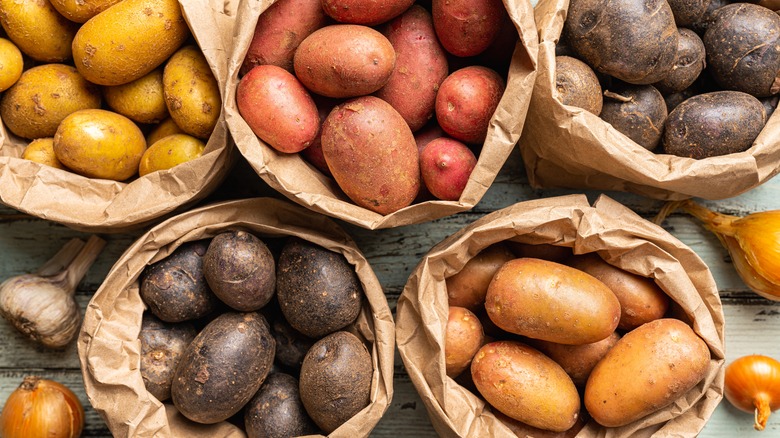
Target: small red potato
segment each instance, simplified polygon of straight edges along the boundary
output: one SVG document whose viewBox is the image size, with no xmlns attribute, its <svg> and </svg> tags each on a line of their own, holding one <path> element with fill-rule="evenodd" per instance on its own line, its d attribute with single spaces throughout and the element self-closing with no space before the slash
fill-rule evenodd
<svg viewBox="0 0 780 438">
<path fill-rule="evenodd" d="M 454 138 L 467 143 L 478 144 L 484 142 L 491 118 L 497 107 L 505 89 L 505 84 L 502 78 L 493 70 L 480 66 L 470 66 L 456 71 L 446 78 L 439 89 L 436 99 L 435 110 L 438 122 L 444 131 Z"/>
<path fill-rule="evenodd" d="M 482 53 L 495 39 L 500 29 L 502 17 L 505 13 L 502 1 L 498 0 L 432 0 L 432 7 L 433 20 L 436 32 L 445 50 L 456 56 L 463 57 L 473 56 Z"/>
<path fill-rule="evenodd" d="M 432 141 L 425 147 L 420 156 L 421 175 L 427 189 L 438 199 L 455 201 L 459 199 L 477 162 L 475 155 L 465 144 L 448 138 L 439 138 Z"/>
<path fill-rule="evenodd" d="M 414 2 L 414 0 L 322 0 L 321 5 L 326 14 L 338 22 L 356 24 L 360 24 L 370 26 L 381 24 L 394 18 L 406 11 Z"/>
<path fill-rule="evenodd" d="M 446 279 L 449 306 L 464 307 L 476 312 L 484 303 L 488 287 L 494 275 L 504 263 L 515 258 L 504 243 L 496 243 L 484 249 L 468 261 L 458 273 Z"/>
<path fill-rule="evenodd" d="M 474 356 L 484 343 L 484 334 L 482 326 L 477 316 L 466 308 L 450 306 L 449 311 L 445 339 L 445 358 L 446 372 L 447 376 L 454 378 L 464 372 L 470 365 Z"/>
<path fill-rule="evenodd" d="M 272 65 L 262 65 L 254 68 L 239 81 L 236 98 L 239 112 L 253 131 L 259 138 L 278 151 L 286 153 L 298 152 L 311 145 L 319 134 L 320 125 L 317 107 L 309 94 L 299 81 L 290 73 L 280 67 Z"/>
</svg>

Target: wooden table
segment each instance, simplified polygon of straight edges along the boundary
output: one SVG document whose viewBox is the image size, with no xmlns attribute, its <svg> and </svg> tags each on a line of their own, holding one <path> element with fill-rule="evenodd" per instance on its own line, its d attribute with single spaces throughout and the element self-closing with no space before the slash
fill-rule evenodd
<svg viewBox="0 0 780 438">
<path fill-rule="evenodd" d="M 369 261 L 385 290 L 390 306 L 393 310 L 408 276 L 420 259 L 433 245 L 485 214 L 523 200 L 573 193 L 569 190 L 536 190 L 529 187 L 516 149 L 484 198 L 473 210 L 423 224 L 384 230 L 370 231 L 342 223 L 355 239 Z M 736 274 L 726 252 L 715 237 L 702 229 L 697 222 L 684 215 L 672 215 L 664 225 L 669 231 L 699 254 L 712 271 L 723 301 L 726 321 L 726 343 L 727 363 L 740 356 L 759 353 L 780 359 L 780 306 L 750 292 Z M 0 406 L 27 374 L 36 374 L 65 383 L 76 392 L 87 410 L 85 436 L 111 436 L 104 422 L 90 406 L 84 391 L 75 344 L 62 351 L 47 351 L 28 342 L 4 321 L 0 320 Z M 71 230 L 63 226 L 21 214 L 0 206 L 0 279 L 34 271 L 72 237 L 87 238 L 87 234 Z M 436 437 L 423 405 L 404 369 L 400 357 L 396 353 L 393 402 L 371 436 L 380 437 Z M 767 429 L 760 433 L 752 430 L 752 415 L 738 411 L 724 399 L 699 437 L 780 437 L 780 413 L 770 418 Z M 113 264 L 142 231 L 105 236 L 108 244 L 77 290 L 77 298 L 83 309 Z M 706 204 L 722 212 L 739 215 L 770 209 L 780 209 L 780 179 L 776 179 L 736 198 Z M 241 160 L 224 185 L 206 201 L 256 196 L 279 196 L 258 178 Z M 610 196 L 647 218 L 653 217 L 661 206 L 661 202 L 623 193 L 609 192 Z M 592 202 L 599 192 L 585 192 Z"/>
</svg>

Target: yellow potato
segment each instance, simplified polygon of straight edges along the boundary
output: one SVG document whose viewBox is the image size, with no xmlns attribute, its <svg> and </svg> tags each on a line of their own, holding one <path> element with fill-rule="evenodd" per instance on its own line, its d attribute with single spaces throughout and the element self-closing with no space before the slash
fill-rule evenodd
<svg viewBox="0 0 780 438">
<path fill-rule="evenodd" d="M 77 23 L 83 23 L 104 10 L 117 3 L 122 0 L 50 0 L 51 3 L 58 12 L 70 20 Z"/>
<path fill-rule="evenodd" d="M 218 84 L 203 54 L 197 46 L 185 46 L 176 52 L 167 62 L 164 71 L 163 78 L 165 98 L 169 113 L 178 126 L 185 132 L 198 138 L 207 139 L 215 127 L 221 108 L 221 102 Z"/>
<path fill-rule="evenodd" d="M 199 157 L 202 155 L 205 145 L 202 141 L 194 137 L 184 134 L 174 134 L 159 140 L 150 146 L 143 155 L 139 167 L 139 175 L 142 176 L 156 171 L 169 169 L 177 165 Z"/>
<path fill-rule="evenodd" d="M 63 164 L 77 173 L 88 177 L 101 178 L 122 181 L 132 177 L 138 170 L 140 161 L 146 149 L 146 143 L 142 132 L 131 120 L 117 113 L 99 109 L 89 109 L 75 112 L 64 119 L 58 128 L 54 138 L 54 150 L 57 157 Z"/>
<path fill-rule="evenodd" d="M 147 144 L 149 147 L 155 143 L 159 140 L 170 135 L 177 134 L 182 134 L 185 132 L 178 127 L 173 119 L 169 117 L 161 122 L 152 129 L 148 134 L 146 138 Z"/>
<path fill-rule="evenodd" d="M 123 85 L 104 87 L 104 96 L 108 105 L 117 112 L 139 123 L 157 123 L 166 118 L 168 114 L 163 91 L 163 69 L 159 68 L 138 79 Z"/>
<path fill-rule="evenodd" d="M 73 67 L 61 64 L 45 64 L 24 71 L 18 81 L 4 93 L 0 102 L 0 117 L 10 131 L 18 136 L 31 139 L 47 137 L 53 137 L 58 126 L 65 117 L 77 110 L 100 107 L 101 100 L 99 88 L 86 81 Z"/>
<path fill-rule="evenodd" d="M 34 60 L 45 62 L 61 62 L 71 58 L 71 45 L 79 25 L 68 20 L 57 12 L 47 0 L 29 1 L 7 0 L 0 0 L 0 22 L 9 39 L 13 41 L 21 51 Z"/>
<path fill-rule="evenodd" d="M 23 58 L 20 50 L 10 41 L 0 37 L 0 92 L 4 91 L 11 87 L 21 76 L 23 69 Z"/>
<path fill-rule="evenodd" d="M 179 4 L 176 0 L 124 0 L 92 18 L 79 29 L 73 41 L 73 56 L 76 67 L 87 80 L 100 85 L 121 85 L 142 77 L 165 62 L 181 45 L 189 35 L 189 30 L 183 17 Z"/>
<path fill-rule="evenodd" d="M 445 338 L 445 362 L 446 374 L 450 377 L 454 379 L 469 367 L 475 354 L 484 343 L 484 333 L 480 322 L 476 315 L 466 308 L 454 306 L 450 306 L 449 309 Z"/>
<path fill-rule="evenodd" d="M 60 169 L 66 169 L 57 158 L 54 152 L 53 145 L 53 138 L 41 138 L 32 141 L 27 145 L 22 154 L 21 158 Z"/>
</svg>

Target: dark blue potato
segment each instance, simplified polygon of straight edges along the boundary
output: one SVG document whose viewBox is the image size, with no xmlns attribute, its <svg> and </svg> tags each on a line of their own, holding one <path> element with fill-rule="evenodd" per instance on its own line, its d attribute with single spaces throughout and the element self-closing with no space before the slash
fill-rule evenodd
<svg viewBox="0 0 780 438">
<path fill-rule="evenodd" d="M 300 398 L 298 380 L 289 374 L 279 373 L 271 373 L 256 394 L 247 405 L 244 414 L 245 426 L 248 438 L 286 438 L 314 434 L 318 429 L 306 412 Z"/>
<path fill-rule="evenodd" d="M 751 147 L 754 141 L 764 127 L 766 115 L 763 104 L 756 98 L 748 94 L 735 91 L 720 91 L 693 96 L 676 107 L 668 116 L 664 127 L 663 146 L 665 153 L 698 159 L 729 154 L 744 151 Z"/>
<path fill-rule="evenodd" d="M 600 117 L 616 129 L 647 150 L 653 150 L 660 143 L 664 122 L 667 116 L 667 108 L 663 97 L 659 91 L 651 85 L 640 85 L 618 84 L 612 92 L 605 92 L 605 98 Z"/>
</svg>

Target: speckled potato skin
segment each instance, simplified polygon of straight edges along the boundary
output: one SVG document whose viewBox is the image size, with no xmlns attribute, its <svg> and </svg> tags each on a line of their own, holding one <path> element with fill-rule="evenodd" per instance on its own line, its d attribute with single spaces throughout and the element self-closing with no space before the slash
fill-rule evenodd
<svg viewBox="0 0 780 438">
<path fill-rule="evenodd" d="M 306 412 L 300 398 L 298 380 L 289 374 L 279 373 L 270 373 L 257 393 L 246 406 L 244 415 L 246 432 L 249 438 L 286 438 L 314 434 L 318 429 Z"/>
<path fill-rule="evenodd" d="M 414 0 L 322 0 L 321 2 L 324 12 L 338 22 L 374 26 L 383 23 L 396 17 L 408 9 L 414 2 Z"/>
<path fill-rule="evenodd" d="M 183 17 L 178 0 L 124 0 L 94 17 L 82 25 L 76 34 L 72 46 L 75 66 L 88 81 L 101 85 L 120 85 L 130 82 L 143 76 L 164 63 L 181 45 L 189 35 L 189 29 Z"/>
<path fill-rule="evenodd" d="M 671 71 L 676 58 L 678 34 L 671 8 L 665 0 L 633 0 L 612 4 L 605 0 L 572 0 L 570 4 L 564 27 L 565 36 L 573 48 L 587 64 L 596 70 L 632 84 L 650 84 L 660 81 Z"/>
<path fill-rule="evenodd" d="M 556 56 L 556 87 L 558 99 L 562 104 L 578 107 L 586 110 L 596 115 L 601 114 L 603 99 L 601 86 L 593 70 L 583 62 L 575 58 L 567 56 Z"/>
<path fill-rule="evenodd" d="M 172 381 L 176 367 L 187 347 L 197 334 L 196 328 L 190 323 L 181 323 L 175 324 L 165 323 L 148 313 L 144 313 L 139 338 L 141 346 L 140 372 L 147 391 L 160 401 L 164 401 L 170 398 Z"/>
<path fill-rule="evenodd" d="M 735 91 L 720 91 L 694 96 L 679 104 L 670 114 L 665 123 L 663 138 L 663 148 L 665 153 L 698 159 L 745 151 L 750 148 L 764 126 L 766 117 L 763 105 L 759 100 L 748 94 Z"/>
<path fill-rule="evenodd" d="M 472 378 L 479 392 L 491 406 L 512 418 L 538 428 L 559 432 L 568 430 L 576 423 L 580 409 L 580 397 L 574 384 L 564 370 L 552 360 L 537 350 L 516 341 L 497 341 L 486 344 L 477 352 L 471 365 Z"/>
<path fill-rule="evenodd" d="M 660 319 L 644 325 L 624 335 L 592 371 L 585 388 L 584 401 L 586 408 L 595 421 L 606 427 L 621 427 L 667 406 L 699 383 L 704 377 L 710 362 L 710 353 L 706 344 L 687 324 L 675 319 Z"/>
<path fill-rule="evenodd" d="M 181 164 L 200 157 L 205 149 L 205 145 L 201 140 L 186 134 L 175 134 L 159 140 L 149 147 L 144 154 L 139 165 L 139 176 L 143 176 L 156 171 L 169 169 Z"/>
<path fill-rule="evenodd" d="M 654 150 L 660 142 L 663 132 L 664 122 L 668 115 L 665 101 L 662 94 L 652 85 L 637 85 L 623 84 L 614 87 L 612 91 L 631 100 L 627 102 L 611 98 L 605 97 L 600 116 L 603 120 L 611 124 L 615 129 L 624 134 L 639 145 L 648 150 Z"/>
<path fill-rule="evenodd" d="M 170 135 L 177 134 L 185 134 L 176 124 L 174 120 L 169 117 L 158 124 L 149 132 L 146 138 L 148 146 L 152 146 L 155 142 L 161 139 Z"/>
<path fill-rule="evenodd" d="M 666 0 L 672 10 L 676 25 L 681 28 L 685 28 L 689 27 L 700 20 L 704 14 L 708 5 L 712 2 L 709 0 Z"/>
<path fill-rule="evenodd" d="M 4 91 L 11 87 L 20 78 L 24 68 L 22 53 L 14 43 L 9 40 L 4 38 L 0 38 L 0 92 Z"/>
<path fill-rule="evenodd" d="M 612 291 L 600 281 L 582 271 L 550 261 L 530 258 L 518 258 L 505 263 L 495 275 L 488 288 L 485 307 L 490 318 L 497 326 L 508 332 L 538 339 L 565 344 L 576 345 L 595 342 L 610 336 L 617 326 L 620 316 L 620 304 Z"/>
<path fill-rule="evenodd" d="M 140 276 L 139 287 L 140 296 L 151 312 L 163 321 L 172 323 L 193 320 L 208 315 L 217 309 L 219 302 L 217 298 L 209 288 L 203 272 L 203 258 L 208 247 L 208 240 L 183 243 L 167 257 L 145 268 Z"/>
<path fill-rule="evenodd" d="M 683 91 L 693 84 L 706 66 L 706 56 L 704 44 L 699 36 L 690 29 L 680 28 L 679 30 L 678 46 L 675 64 L 669 74 L 662 80 L 653 85 L 664 95 Z"/>
<path fill-rule="evenodd" d="M 211 424 L 226 420 L 241 410 L 249 401 L 261 386 L 271 369 L 275 350 L 275 342 L 269 331 L 267 322 L 263 316 L 255 312 L 247 313 L 228 312 L 220 315 L 206 326 L 189 345 L 176 368 L 171 391 L 174 405 L 184 416 L 198 423 Z"/>
<path fill-rule="evenodd" d="M 506 85 L 503 79 L 494 71 L 486 67 L 474 65 L 462 68 L 450 74 L 441 85 L 436 97 L 435 109 L 437 121 L 441 127 L 449 136 L 469 144 L 481 144 L 485 140 L 491 119 L 502 97 Z"/>
<path fill-rule="evenodd" d="M 66 18 L 77 23 L 83 23 L 113 5 L 122 0 L 49 0 L 56 10 Z"/>
<path fill-rule="evenodd" d="M 204 55 L 197 46 L 189 45 L 182 48 L 172 55 L 165 66 L 163 76 L 163 85 L 165 100 L 170 116 L 183 131 L 189 134 L 202 139 L 208 139 L 217 123 L 221 109 L 221 99 L 218 84 L 212 72 Z"/>
<path fill-rule="evenodd" d="M 489 284 L 497 270 L 506 262 L 515 258 L 513 254 L 504 243 L 496 243 L 484 249 L 468 261 L 458 273 L 445 279 L 446 283 L 449 306 L 467 307 L 470 311 L 475 311 L 484 304 Z"/>
<path fill-rule="evenodd" d="M 563 432 L 556 432 L 540 429 L 526 424 L 511 418 L 494 409 L 493 414 L 498 419 L 512 431 L 518 438 L 575 438 L 588 422 L 589 418 L 584 410 L 581 410 L 574 425 L 569 429 Z"/>
<path fill-rule="evenodd" d="M 596 365 L 617 342 L 621 338 L 617 332 L 613 332 L 611 335 L 604 339 L 590 344 L 574 345 L 569 345 L 554 343 L 546 341 L 535 340 L 532 345 L 538 349 L 562 367 L 570 377 L 576 387 L 584 387 L 591 372 Z"/>
<path fill-rule="evenodd" d="M 283 317 L 275 319 L 272 325 L 272 333 L 276 342 L 276 352 L 275 361 L 283 366 L 295 371 L 299 371 L 306 354 L 316 340 L 306 336 L 294 329 Z"/>
<path fill-rule="evenodd" d="M 446 326 L 445 341 L 445 368 L 447 376 L 455 378 L 469 368 L 473 358 L 484 342 L 484 334 L 482 326 L 477 316 L 468 309 L 460 307 L 450 306 L 448 314 L 448 321 Z"/>
<path fill-rule="evenodd" d="M 48 0 L 27 1 L 9 0 L 0 0 L 0 23 L 5 31 L 8 38 L 15 43 L 22 52 L 34 60 L 44 62 L 61 62 L 70 59 L 72 54 L 71 45 L 78 28 L 77 24 L 72 22 L 61 16 Z"/>
<path fill-rule="evenodd" d="M 47 138 L 43 138 L 35 139 L 26 146 L 21 156 L 21 158 L 25 159 L 49 166 L 60 169 L 66 169 L 57 158 L 53 146 L 53 138 L 49 137 Z"/>
<path fill-rule="evenodd" d="M 499 32 L 502 18 L 504 5 L 500 0 L 433 0 L 431 6 L 434 26 L 438 37 L 446 51 L 456 56 L 461 57 L 475 56 L 485 51 L 496 38 Z"/>
<path fill-rule="evenodd" d="M 123 85 L 104 87 L 103 94 L 107 104 L 115 111 L 139 123 L 146 123 L 151 124 L 158 123 L 168 117 L 168 111 L 165 100 L 163 88 L 163 70 L 159 68 L 138 79 Z"/>
<path fill-rule="evenodd" d="M 327 336 L 316 343 L 309 351 L 304 359 L 299 379 L 300 395 L 306 410 L 315 423 L 327 434 L 333 431 L 364 408 L 370 403 L 370 394 L 373 369 L 371 356 L 365 345 L 354 335 L 345 331 L 338 331 Z"/>
<path fill-rule="evenodd" d="M 21 137 L 31 139 L 47 137 L 53 137 L 59 125 L 65 117 L 78 110 L 101 107 L 101 96 L 98 87 L 86 81 L 73 67 L 62 64 L 45 64 L 24 71 L 18 81 L 4 93 L 0 101 L 0 117 L 10 131 Z"/>
</svg>

